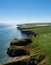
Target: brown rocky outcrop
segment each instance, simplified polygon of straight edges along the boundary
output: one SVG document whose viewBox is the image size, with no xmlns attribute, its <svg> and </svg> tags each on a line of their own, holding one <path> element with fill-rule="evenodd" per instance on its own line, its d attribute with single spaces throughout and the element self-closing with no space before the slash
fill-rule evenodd
<svg viewBox="0 0 51 65">
<path fill-rule="evenodd" d="M 8 48 L 7 53 L 10 57 L 14 57 L 26 55 L 29 55 L 29 52 L 23 49 L 12 49 Z"/>
<path fill-rule="evenodd" d="M 17 40 L 19 39 L 14 39 L 10 44 L 10 46 L 25 46 L 33 42 L 32 41 L 31 39 L 25 39 Z"/>
</svg>

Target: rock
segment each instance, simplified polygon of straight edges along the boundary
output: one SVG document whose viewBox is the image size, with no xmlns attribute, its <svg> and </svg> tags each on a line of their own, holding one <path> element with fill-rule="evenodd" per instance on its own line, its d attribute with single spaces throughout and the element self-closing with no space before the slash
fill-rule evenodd
<svg viewBox="0 0 51 65">
<path fill-rule="evenodd" d="M 7 53 L 10 57 L 22 56 L 23 55 L 29 55 L 29 52 L 23 49 L 12 49 L 8 48 Z"/>
<path fill-rule="evenodd" d="M 18 30 L 22 30 L 22 28 L 18 26 L 17 28 Z"/>
<path fill-rule="evenodd" d="M 21 30 L 22 35 L 23 34 L 26 34 L 28 36 L 32 35 L 32 36 L 36 37 L 37 35 L 38 34 L 32 31 L 26 30 Z"/>
<path fill-rule="evenodd" d="M 15 39 L 10 43 L 10 46 L 25 46 L 33 42 L 32 41 L 31 39 L 25 39 L 21 40 Z"/>
<path fill-rule="evenodd" d="M 27 65 L 27 62 L 21 61 L 17 62 L 16 62 L 5 64 L 3 65 Z"/>
<path fill-rule="evenodd" d="M 6 64 L 3 65 L 37 65 L 33 62 L 31 62 L 29 61 L 30 62 L 25 61 L 17 61 L 19 62 L 14 62 Z"/>
</svg>

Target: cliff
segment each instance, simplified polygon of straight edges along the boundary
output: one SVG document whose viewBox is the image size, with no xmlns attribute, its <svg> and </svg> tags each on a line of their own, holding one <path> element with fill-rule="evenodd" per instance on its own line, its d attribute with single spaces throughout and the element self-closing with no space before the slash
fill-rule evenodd
<svg viewBox="0 0 51 65">
<path fill-rule="evenodd" d="M 41 42 L 42 45 L 44 45 L 44 41 L 47 41 L 45 40 L 46 37 L 45 38 L 43 37 L 42 32 L 43 32 L 44 35 L 44 37 L 46 32 L 49 33 L 50 31 L 49 29 L 51 29 L 51 28 L 47 28 L 45 27 L 45 28 L 41 28 L 39 29 L 38 27 L 37 29 L 34 28 L 32 33 L 32 30 L 28 27 L 30 31 L 28 31 L 28 29 L 27 29 L 27 25 L 26 25 L 26 28 L 25 28 L 26 30 L 23 31 L 23 29 L 21 29 L 21 32 L 27 35 L 28 36 L 28 39 L 20 39 L 19 41 L 18 39 L 15 39 L 10 42 L 10 47 L 7 49 L 7 53 L 11 57 L 16 58 L 11 60 L 12 60 L 5 63 L 3 65 L 51 65 L 49 62 L 49 54 L 48 53 L 46 54 L 46 53 L 44 53 L 44 51 L 43 52 L 41 48 L 42 46 L 39 45 L 40 42 Z M 39 36 L 37 36 L 37 33 L 35 33 L 35 32 L 38 32 L 39 35 L 39 31 L 41 33 L 40 35 L 41 35 L 40 38 L 39 38 Z M 40 40 L 40 42 L 38 41 L 39 39 L 44 38 L 43 40 Z M 23 28 L 24 28 L 24 25 L 23 25 Z M 35 37 L 34 34 L 36 34 Z M 48 29 L 49 31 L 47 32 Z M 37 45 L 36 43 L 38 43 Z M 38 37 L 36 38 L 36 37 Z M 35 40 L 37 40 L 35 41 Z M 43 44 L 42 43 L 43 42 Z M 35 31 L 35 32 L 34 31 Z M 43 32 L 44 31 L 44 32 Z M 32 35 L 32 36 L 31 35 Z M 48 37 L 49 38 L 49 37 Z M 46 46 L 46 45 L 45 46 Z M 44 48 L 44 47 L 43 47 Z"/>
<path fill-rule="evenodd" d="M 4 65 L 48 65 L 50 64 L 46 62 L 48 62 L 47 57 L 41 50 L 39 46 L 40 45 L 34 44 L 33 42 L 30 44 L 28 44 L 24 46 L 16 46 L 18 45 L 14 46 L 16 45 L 10 46 L 10 48 L 8 48 L 7 53 L 10 57 L 19 57 L 17 58 L 3 64 Z M 12 40 L 12 42 L 13 42 L 13 41 Z M 18 44 L 18 41 L 17 42 Z M 23 44 L 23 43 L 22 42 L 22 44 Z"/>
</svg>

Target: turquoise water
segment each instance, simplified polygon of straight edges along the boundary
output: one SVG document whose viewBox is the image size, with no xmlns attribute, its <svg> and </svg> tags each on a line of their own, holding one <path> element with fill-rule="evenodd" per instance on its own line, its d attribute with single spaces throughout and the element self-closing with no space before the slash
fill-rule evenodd
<svg viewBox="0 0 51 65">
<path fill-rule="evenodd" d="M 10 25 L 4 24 L 0 24 L 0 63 L 4 63 L 12 59 L 12 57 L 10 57 L 6 54 L 7 50 L 7 49 L 10 45 L 11 40 L 13 40 L 15 38 L 21 39 L 27 37 L 23 35 L 22 35 L 20 31 L 20 29 L 19 31 L 16 27 L 16 25 Z"/>
</svg>

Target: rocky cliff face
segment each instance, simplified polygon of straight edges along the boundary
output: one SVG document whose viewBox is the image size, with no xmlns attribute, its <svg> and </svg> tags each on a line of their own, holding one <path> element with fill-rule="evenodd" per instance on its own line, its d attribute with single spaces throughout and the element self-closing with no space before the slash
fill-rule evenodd
<svg viewBox="0 0 51 65">
<path fill-rule="evenodd" d="M 27 45 L 24 45 L 22 46 L 22 45 L 18 46 L 17 45 L 15 46 L 15 45 L 12 45 L 8 48 L 7 53 L 10 57 L 20 57 L 12 60 L 10 62 L 8 62 L 2 65 L 51 65 L 48 63 L 48 60 L 47 61 L 48 57 L 41 51 L 40 47 L 37 44 L 31 43 L 31 44 L 28 44 L 26 43 Z M 14 41 L 11 42 L 16 42 L 17 41 L 17 43 L 15 43 L 16 45 L 17 43 L 19 44 L 18 42 L 21 41 L 20 40 L 19 41 L 17 39 L 15 39 Z M 22 40 L 22 42 L 26 42 L 25 39 L 24 40 Z M 23 45 L 24 43 L 22 43 Z M 16 40 L 16 41 L 15 40 Z M 21 42 L 20 42 L 21 43 Z M 14 43 L 13 43 L 14 44 Z"/>
<path fill-rule="evenodd" d="M 19 39 L 14 39 L 10 44 L 10 46 L 25 46 L 33 42 L 32 41 L 31 39 L 25 39 L 17 40 Z"/>
<path fill-rule="evenodd" d="M 7 53 L 10 57 L 14 57 L 26 55 L 29 55 L 29 52 L 23 49 L 12 49 L 8 48 Z"/>
<path fill-rule="evenodd" d="M 21 34 L 22 33 L 28 36 L 32 36 L 36 37 L 37 35 L 38 34 L 34 32 L 29 30 L 21 30 Z"/>
<path fill-rule="evenodd" d="M 11 57 L 20 57 L 18 58 L 17 58 L 3 64 L 4 65 L 50 65 L 48 61 L 48 57 L 45 53 L 44 55 L 44 51 L 43 53 L 42 51 L 39 46 L 40 45 L 35 44 L 32 40 L 32 36 L 35 37 L 37 36 L 37 33 L 35 33 L 31 31 L 20 31 L 25 34 L 29 37 L 29 36 L 31 37 L 27 39 L 20 39 L 22 40 L 14 39 L 10 44 L 10 46 L 7 50 L 7 54 Z M 31 36 L 29 35 L 33 35 Z M 20 29 L 20 28 L 19 27 L 19 29 Z M 22 30 L 22 29 L 21 28 L 21 30 Z"/>
</svg>

